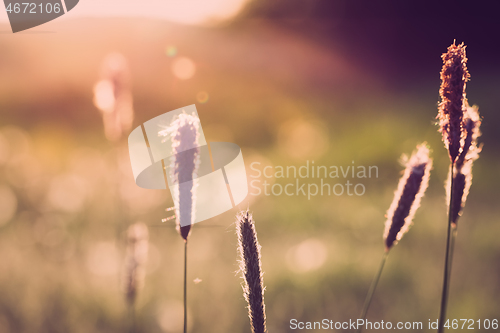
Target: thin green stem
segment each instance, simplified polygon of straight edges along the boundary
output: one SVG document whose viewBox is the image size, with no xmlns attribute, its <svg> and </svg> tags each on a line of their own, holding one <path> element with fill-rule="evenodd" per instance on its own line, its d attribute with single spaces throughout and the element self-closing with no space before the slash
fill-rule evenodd
<svg viewBox="0 0 500 333">
<path fill-rule="evenodd" d="M 184 298 L 183 296 L 184 302 L 184 328 L 183 332 L 186 333 L 187 331 L 187 240 L 185 240 L 184 255 Z"/>
<path fill-rule="evenodd" d="M 360 318 L 360 319 L 364 320 L 366 317 L 372 299 L 379 280 L 380 278 L 389 252 L 385 251 L 380 264 L 378 271 L 373 280 L 367 295 Z M 360 333 L 362 329 L 362 325 L 358 330 L 357 332 Z"/>
<path fill-rule="evenodd" d="M 129 302 L 129 320 L 130 324 L 129 331 L 131 333 L 135 333 L 137 332 L 136 327 L 136 320 L 135 305 L 132 301 L 130 304 Z"/>
<path fill-rule="evenodd" d="M 454 190 L 453 192 L 454 166 L 452 162 L 450 176 L 451 174 L 450 189 L 450 199 L 448 217 L 447 239 L 446 246 L 446 250 L 444 270 L 443 285 L 439 320 L 438 333 L 444 333 L 444 326 L 446 319 L 446 313 L 447 309 L 448 301 L 452 262 L 454 243 L 456 232 L 452 232 L 452 228 L 456 230 L 456 226 L 452 227 L 452 211 L 453 198 Z"/>
</svg>

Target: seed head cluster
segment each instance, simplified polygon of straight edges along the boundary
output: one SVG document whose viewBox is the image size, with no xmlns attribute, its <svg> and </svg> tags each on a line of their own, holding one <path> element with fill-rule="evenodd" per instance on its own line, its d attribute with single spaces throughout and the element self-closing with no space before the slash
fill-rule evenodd
<svg viewBox="0 0 500 333">
<path fill-rule="evenodd" d="M 454 43 L 448 47 L 448 51 L 442 55 L 443 65 L 441 73 L 441 86 L 439 91 L 441 98 L 438 115 L 440 130 L 443 136 L 443 140 L 445 145 L 448 150 L 450 158 L 453 164 L 459 155 L 461 150 L 463 116 L 466 110 L 467 102 L 465 91 L 466 87 L 466 83 L 469 79 L 469 74 L 466 65 L 467 61 L 465 49 L 466 47 L 463 43 L 458 45 Z"/>
</svg>

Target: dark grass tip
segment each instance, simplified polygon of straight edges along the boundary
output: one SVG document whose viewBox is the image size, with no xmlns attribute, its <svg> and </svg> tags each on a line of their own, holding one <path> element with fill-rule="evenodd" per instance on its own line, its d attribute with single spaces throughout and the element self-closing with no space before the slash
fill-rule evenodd
<svg viewBox="0 0 500 333">
<path fill-rule="evenodd" d="M 266 321 L 264 297 L 263 273 L 261 266 L 261 255 L 260 251 L 261 247 L 257 239 L 257 235 L 254 222 L 251 214 L 247 211 L 242 211 L 237 215 L 236 226 L 238 241 L 238 247 L 240 267 L 244 281 L 243 286 L 244 295 L 248 305 L 248 313 L 253 333 L 263 333 L 267 332 L 266 327 Z"/>
<path fill-rule="evenodd" d="M 191 230 L 191 225 L 183 226 L 181 227 L 178 223 L 176 226 L 176 229 L 181 236 L 186 242 L 190 234 Z"/>
</svg>

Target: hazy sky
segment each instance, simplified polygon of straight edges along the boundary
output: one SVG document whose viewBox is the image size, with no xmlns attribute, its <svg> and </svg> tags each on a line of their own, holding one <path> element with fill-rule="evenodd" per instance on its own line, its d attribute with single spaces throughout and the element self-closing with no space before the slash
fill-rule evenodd
<svg viewBox="0 0 500 333">
<path fill-rule="evenodd" d="M 78 17 L 131 17 L 136 16 L 145 17 L 160 18 L 175 22 L 191 24 L 198 24 L 208 22 L 211 20 L 222 20 L 231 17 L 237 13 L 248 0 L 80 0 L 77 6 L 63 17 L 67 19 Z M 0 22 L 8 22 L 7 13 L 3 7 L 0 11 Z"/>
</svg>

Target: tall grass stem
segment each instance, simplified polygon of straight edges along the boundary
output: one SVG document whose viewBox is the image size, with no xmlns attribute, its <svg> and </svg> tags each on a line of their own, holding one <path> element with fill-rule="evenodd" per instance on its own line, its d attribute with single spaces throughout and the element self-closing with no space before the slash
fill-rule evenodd
<svg viewBox="0 0 500 333">
<path fill-rule="evenodd" d="M 183 297 L 184 305 L 184 328 L 183 332 L 186 333 L 187 331 L 187 238 L 184 243 L 185 243 L 184 250 L 184 293 Z"/>
<path fill-rule="evenodd" d="M 378 271 L 375 276 L 373 280 L 367 295 L 360 318 L 364 320 L 365 319 L 372 300 L 374 294 L 380 278 L 389 252 L 385 251 L 380 264 Z M 361 327 L 357 332 L 360 333 L 362 329 Z"/>
<path fill-rule="evenodd" d="M 442 295 L 438 328 L 438 333 L 444 332 L 444 327 L 446 316 L 448 302 L 450 281 L 451 273 L 453 252 L 456 235 L 456 224 L 453 228 L 455 232 L 452 232 L 452 218 L 454 194 L 453 188 L 454 176 L 454 163 L 451 163 L 450 182 L 450 199 L 448 217 L 447 240 L 446 245 L 446 249 L 444 271 L 443 284 Z"/>
<path fill-rule="evenodd" d="M 135 304 L 131 303 L 129 303 L 129 317 L 130 325 L 129 332 L 132 333 L 137 333 L 136 322 L 136 317 Z"/>
</svg>

